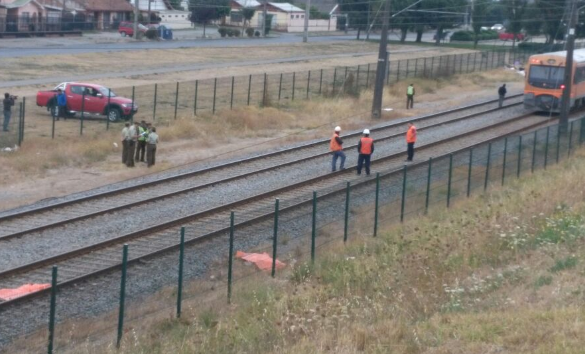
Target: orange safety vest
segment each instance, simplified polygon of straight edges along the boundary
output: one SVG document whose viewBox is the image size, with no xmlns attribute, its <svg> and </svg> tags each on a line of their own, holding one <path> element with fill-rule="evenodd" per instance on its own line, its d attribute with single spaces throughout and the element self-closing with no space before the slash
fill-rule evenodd
<svg viewBox="0 0 585 354">
<path fill-rule="evenodd" d="M 333 151 L 340 151 L 342 150 L 342 146 L 336 141 L 336 137 L 338 137 L 338 135 L 334 133 L 330 141 L 330 150 Z"/>
<path fill-rule="evenodd" d="M 406 134 L 406 142 L 409 143 L 415 143 L 417 138 L 416 128 L 415 126 L 411 126 L 408 130 Z"/>
<path fill-rule="evenodd" d="M 361 140 L 361 145 L 360 154 L 366 154 L 368 155 L 372 153 L 372 151 L 373 139 L 369 137 L 362 137 Z"/>
</svg>

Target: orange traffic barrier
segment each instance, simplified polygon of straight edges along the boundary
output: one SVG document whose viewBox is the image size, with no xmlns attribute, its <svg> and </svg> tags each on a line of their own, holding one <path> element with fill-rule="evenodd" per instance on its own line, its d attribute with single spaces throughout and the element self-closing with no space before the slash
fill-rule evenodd
<svg viewBox="0 0 585 354">
<path fill-rule="evenodd" d="M 7 288 L 9 289 L 0 289 L 0 300 L 8 301 L 25 295 L 31 293 L 39 291 L 45 289 L 50 288 L 51 284 L 26 284 L 14 289 Z"/>
<path fill-rule="evenodd" d="M 264 270 L 271 270 L 272 266 L 273 258 L 266 253 L 258 254 L 260 253 L 247 253 L 240 251 L 236 251 L 236 258 L 240 258 L 245 261 L 255 264 L 259 269 Z M 276 269 L 285 268 L 286 264 L 276 259 Z"/>
</svg>

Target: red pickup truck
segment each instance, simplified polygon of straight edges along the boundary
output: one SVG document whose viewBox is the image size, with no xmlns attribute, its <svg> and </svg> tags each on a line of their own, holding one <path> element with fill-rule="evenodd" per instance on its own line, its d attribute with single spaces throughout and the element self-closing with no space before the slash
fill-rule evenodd
<svg viewBox="0 0 585 354">
<path fill-rule="evenodd" d="M 498 35 L 499 39 L 504 41 L 513 40 L 514 38 L 514 34 L 512 33 L 499 33 Z M 524 34 L 520 33 L 517 33 L 516 35 L 516 39 L 521 41 L 525 38 Z"/>
<path fill-rule="evenodd" d="M 106 116 L 110 121 L 114 122 L 123 118 L 128 120 L 137 112 L 138 108 L 136 104 L 130 99 L 118 96 L 111 90 L 103 86 L 94 84 L 71 82 L 66 82 L 59 85 L 52 90 L 48 91 L 39 91 L 36 98 L 37 106 L 46 107 L 50 111 L 52 115 L 56 115 L 57 97 L 58 89 L 64 90 L 67 98 L 67 115 L 72 116 L 83 110 L 85 116 L 89 114 L 94 115 Z"/>
</svg>

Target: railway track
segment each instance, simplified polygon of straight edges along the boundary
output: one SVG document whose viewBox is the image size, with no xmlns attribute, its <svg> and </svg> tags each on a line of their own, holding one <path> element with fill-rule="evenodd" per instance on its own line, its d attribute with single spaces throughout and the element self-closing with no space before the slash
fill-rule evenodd
<svg viewBox="0 0 585 354">
<path fill-rule="evenodd" d="M 6 215 L 0 217 L 0 242 L 20 237 L 31 233 L 44 231 L 49 229 L 98 216 L 184 194 L 212 186 L 215 186 L 251 176 L 260 172 L 266 172 L 301 163 L 328 155 L 328 139 L 316 142 L 195 171 L 176 175 L 127 187 L 31 209 Z M 452 124 L 496 111 L 497 107 L 480 109 L 485 106 L 496 106 L 496 100 L 484 102 L 447 111 L 411 119 L 419 125 L 419 132 L 446 124 Z M 376 141 L 380 142 L 397 138 L 403 134 L 404 121 L 399 123 L 390 123 L 370 130 L 376 134 Z M 361 133 L 357 132 L 344 136 L 346 150 L 355 147 Z M 508 108 L 522 104 L 514 100 L 523 95 L 513 95 L 507 98 L 513 102 L 504 107 Z M 148 189 L 147 193 L 140 192 Z"/>
<path fill-rule="evenodd" d="M 59 265 L 60 280 L 59 287 L 64 287 L 120 268 L 120 246 L 126 242 L 130 248 L 129 260 L 131 264 L 177 249 L 176 226 L 187 226 L 191 231 L 185 241 L 191 244 L 224 234 L 228 231 L 226 219 L 230 211 L 235 211 L 238 216 L 237 228 L 263 221 L 272 216 L 274 198 L 281 198 L 281 212 L 288 212 L 310 203 L 313 190 L 318 190 L 321 197 L 344 192 L 346 180 L 357 179 L 357 184 L 372 183 L 376 179 L 352 176 L 356 171 L 350 166 L 344 170 L 311 178 L 304 181 L 266 192 L 251 197 L 199 212 L 127 234 L 95 244 L 36 261 L 22 266 L 0 272 L 0 288 L 18 286 L 23 283 L 46 282 L 50 277 L 50 265 Z M 417 147 L 417 154 L 431 153 L 437 155 L 451 152 L 508 135 L 535 128 L 549 122 L 542 117 L 530 114 L 519 116 L 484 127 L 471 130 L 454 135 L 446 139 L 438 139 Z M 399 172 L 403 164 L 404 152 L 387 155 L 373 161 L 376 170 L 390 174 Z M 43 291 L 0 303 L 0 309 L 43 293 Z"/>
</svg>

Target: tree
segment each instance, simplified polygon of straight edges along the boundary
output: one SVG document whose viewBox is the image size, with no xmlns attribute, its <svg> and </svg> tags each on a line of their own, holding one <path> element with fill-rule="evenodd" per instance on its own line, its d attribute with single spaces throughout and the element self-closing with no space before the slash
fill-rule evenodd
<svg viewBox="0 0 585 354">
<path fill-rule="evenodd" d="M 481 31 L 481 27 L 489 26 L 490 22 L 486 22 L 488 21 L 486 16 L 488 11 L 488 4 L 484 2 L 479 1 L 474 4 L 472 15 L 471 14 L 473 26 L 472 27 L 474 34 L 474 48 L 476 48 L 479 40 L 479 35 Z"/>
<path fill-rule="evenodd" d="M 455 23 L 460 23 L 463 16 L 463 10 L 467 5 L 467 0 L 426 0 L 422 2 L 421 11 L 427 11 L 428 25 L 436 29 L 435 44 L 438 45 L 443 37 L 443 33 L 444 29 L 452 28 Z"/>
<path fill-rule="evenodd" d="M 191 0 L 189 5 L 191 10 L 190 21 L 193 23 L 199 23 L 203 25 L 203 35 L 205 38 L 206 25 L 210 23 L 211 21 L 223 18 L 229 14 L 231 9 L 230 6 L 230 0 Z"/>
<path fill-rule="evenodd" d="M 410 15 L 413 13 L 405 11 L 399 14 L 390 21 L 391 28 L 395 28 L 401 30 L 400 41 L 402 43 L 404 43 L 409 29 L 412 28 L 413 16 Z M 391 13 L 397 13 L 412 4 L 415 0 L 394 0 L 391 4 Z"/>
<path fill-rule="evenodd" d="M 253 8 L 249 7 L 245 7 L 241 9 L 241 11 L 243 19 L 243 27 L 247 26 L 246 25 L 246 21 L 247 21 L 249 26 L 250 21 L 254 15 L 256 10 Z"/>
<path fill-rule="evenodd" d="M 357 39 L 360 39 L 361 30 L 366 29 L 368 25 L 367 21 L 368 13 L 368 2 L 361 0 L 339 0 L 340 8 L 341 12 L 347 14 L 348 18 L 348 25 L 358 30 L 357 35 Z"/>
<path fill-rule="evenodd" d="M 526 30 L 526 33 L 532 36 L 540 35 L 542 31 L 544 18 L 543 19 L 541 10 L 534 4 L 529 4 L 526 9 L 524 25 L 524 29 Z"/>
<path fill-rule="evenodd" d="M 508 21 L 507 32 L 513 34 L 513 42 L 512 47 L 515 47 L 516 38 L 518 33 L 522 30 L 523 24 L 524 14 L 526 10 L 527 4 L 527 0 L 502 0 L 501 3 L 505 7 Z"/>
<path fill-rule="evenodd" d="M 544 20 L 543 23 L 543 31 L 547 38 L 546 44 L 552 44 L 555 39 L 563 39 L 565 32 L 565 27 L 562 21 L 565 11 L 565 0 L 536 0 L 536 5 L 541 11 L 542 16 Z"/>
<path fill-rule="evenodd" d="M 170 0 L 170 3 L 173 9 L 176 10 L 184 10 L 184 9 L 181 5 L 182 0 Z"/>
</svg>

